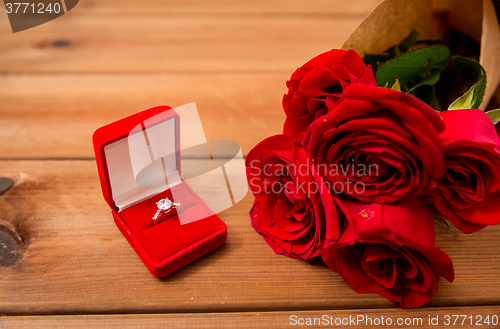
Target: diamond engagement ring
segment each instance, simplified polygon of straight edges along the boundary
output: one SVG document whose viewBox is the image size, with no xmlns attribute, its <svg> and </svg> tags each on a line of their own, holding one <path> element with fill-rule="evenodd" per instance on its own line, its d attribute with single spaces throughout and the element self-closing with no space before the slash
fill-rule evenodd
<svg viewBox="0 0 500 329">
<path fill-rule="evenodd" d="M 158 208 L 157 212 L 156 213 L 153 217 L 153 225 L 157 224 L 158 219 L 162 213 L 166 213 L 171 212 L 172 208 L 176 208 L 180 206 L 180 203 L 177 203 L 173 202 L 167 198 L 163 199 L 160 199 L 156 204 Z"/>
</svg>

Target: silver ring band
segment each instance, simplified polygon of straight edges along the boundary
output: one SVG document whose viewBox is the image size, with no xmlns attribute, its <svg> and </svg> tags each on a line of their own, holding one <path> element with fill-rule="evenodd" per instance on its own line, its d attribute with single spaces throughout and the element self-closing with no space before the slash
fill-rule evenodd
<svg viewBox="0 0 500 329">
<path fill-rule="evenodd" d="M 178 208 L 182 204 L 173 202 L 167 198 L 163 199 L 160 199 L 156 204 L 158 209 L 154 216 L 152 217 L 153 221 L 153 225 L 156 225 L 160 216 L 169 212 L 174 208 Z"/>
</svg>

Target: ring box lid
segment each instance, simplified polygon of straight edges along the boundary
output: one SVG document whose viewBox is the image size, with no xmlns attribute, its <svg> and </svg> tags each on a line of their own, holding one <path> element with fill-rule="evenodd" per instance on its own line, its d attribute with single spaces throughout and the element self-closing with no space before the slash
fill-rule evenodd
<svg viewBox="0 0 500 329">
<path fill-rule="evenodd" d="M 102 192 L 105 200 L 112 210 L 121 211 L 136 204 L 180 183 L 180 116 L 169 106 L 159 106 L 138 113 L 102 127 L 96 130 L 93 135 L 93 141 Z"/>
</svg>

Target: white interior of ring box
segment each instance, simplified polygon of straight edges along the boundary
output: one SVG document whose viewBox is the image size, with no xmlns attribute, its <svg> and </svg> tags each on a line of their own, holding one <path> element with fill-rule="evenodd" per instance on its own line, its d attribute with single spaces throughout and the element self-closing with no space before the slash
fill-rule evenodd
<svg viewBox="0 0 500 329">
<path fill-rule="evenodd" d="M 170 118 L 160 122 L 153 122 L 151 118 L 136 126 L 129 135 L 105 146 L 104 151 L 108 171 L 109 183 L 111 187 L 113 200 L 119 211 L 124 210 L 172 187 L 181 182 L 177 162 L 176 138 L 179 136 L 176 131 L 176 118 Z"/>
</svg>

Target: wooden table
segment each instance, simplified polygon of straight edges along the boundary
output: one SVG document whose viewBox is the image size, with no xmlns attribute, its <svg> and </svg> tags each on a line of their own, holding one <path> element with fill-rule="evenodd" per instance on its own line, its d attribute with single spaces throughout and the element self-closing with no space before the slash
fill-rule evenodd
<svg viewBox="0 0 500 329">
<path fill-rule="evenodd" d="M 92 132 L 100 126 L 156 105 L 167 104 L 173 107 L 196 101 L 207 138 L 237 140 L 245 154 L 264 137 L 281 132 L 284 117 L 280 99 L 286 91 L 285 82 L 297 67 L 321 52 L 338 47 L 380 0 L 341 1 L 265 0 L 229 1 L 173 0 L 169 1 L 83 0 L 71 12 L 51 22 L 13 35 L 3 9 L 0 15 L 0 177 L 12 178 L 14 185 L 3 188 L 0 198 L 0 237 L 12 245 L 2 244 L 0 264 L 0 314 L 0 328 L 108 327 L 125 328 L 145 327 L 250 328 L 290 327 L 290 317 L 353 316 L 420 318 L 426 323 L 429 317 L 452 315 L 500 315 L 500 225 L 469 236 L 437 224 L 437 243 L 454 261 L 457 280 L 452 284 L 440 279 L 440 290 L 423 309 L 404 311 L 376 294 L 358 295 L 320 261 L 303 262 L 275 255 L 251 226 L 248 214 L 254 197 L 249 194 L 234 207 L 219 214 L 229 227 L 227 244 L 160 281 L 151 275 L 113 223 L 110 211 L 101 194 L 91 142 Z"/>
</svg>

